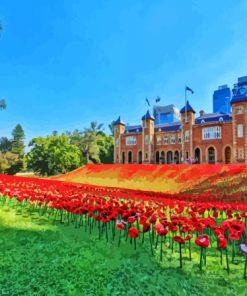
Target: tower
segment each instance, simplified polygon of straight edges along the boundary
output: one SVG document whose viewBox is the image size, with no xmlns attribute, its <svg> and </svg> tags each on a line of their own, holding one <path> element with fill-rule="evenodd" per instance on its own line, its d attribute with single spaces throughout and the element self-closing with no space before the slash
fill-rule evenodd
<svg viewBox="0 0 247 296">
<path fill-rule="evenodd" d="M 143 150 L 142 157 L 142 163 L 153 163 L 154 161 L 154 117 L 150 116 L 149 109 L 144 116 L 142 118 L 143 131 L 142 140 L 142 152 Z"/>
<path fill-rule="evenodd" d="M 115 141 L 114 148 L 114 163 L 124 163 L 125 161 L 125 159 L 122 159 L 121 154 L 121 135 L 124 134 L 125 128 L 125 124 L 121 121 L 120 116 L 119 117 L 114 123 L 114 143 Z"/>
<path fill-rule="evenodd" d="M 232 119 L 233 139 L 233 163 L 247 163 L 247 88 L 240 86 L 236 89 L 236 85 L 233 93 L 233 97 L 231 101 L 232 109 Z"/>
<path fill-rule="evenodd" d="M 189 158 L 193 158 L 193 127 L 195 123 L 195 112 L 193 108 L 191 106 L 188 101 L 187 101 L 185 106 L 180 110 L 181 117 L 182 137 L 182 153 L 183 161 Z"/>
</svg>

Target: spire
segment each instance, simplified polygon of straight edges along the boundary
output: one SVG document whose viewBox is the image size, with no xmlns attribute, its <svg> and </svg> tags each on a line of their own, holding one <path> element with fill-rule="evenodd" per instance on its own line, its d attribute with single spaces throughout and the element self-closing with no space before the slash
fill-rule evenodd
<svg viewBox="0 0 247 296">
<path fill-rule="evenodd" d="M 189 101 L 187 101 L 186 106 L 183 107 L 180 111 L 180 113 L 185 113 L 187 110 L 187 112 L 191 112 L 196 113 L 192 107 L 189 103 Z"/>
<path fill-rule="evenodd" d="M 142 120 L 150 119 L 154 120 L 154 117 L 150 115 L 150 113 L 148 109 L 146 113 L 142 118 Z"/>
<path fill-rule="evenodd" d="M 119 124 L 124 125 L 125 125 L 122 121 L 120 117 L 120 115 L 117 120 L 114 122 L 114 126 L 117 125 L 121 125 Z"/>
</svg>

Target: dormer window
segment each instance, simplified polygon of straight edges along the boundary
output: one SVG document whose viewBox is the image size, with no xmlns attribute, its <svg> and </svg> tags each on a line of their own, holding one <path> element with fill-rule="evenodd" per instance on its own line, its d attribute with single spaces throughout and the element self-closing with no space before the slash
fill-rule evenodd
<svg viewBox="0 0 247 296">
<path fill-rule="evenodd" d="M 161 128 L 159 128 L 158 131 L 161 132 Z"/>
<path fill-rule="evenodd" d="M 139 129 L 137 129 L 136 131 L 138 134 L 139 130 Z"/>
<path fill-rule="evenodd" d="M 237 107 L 236 108 L 236 114 L 243 114 L 243 106 L 239 106 Z"/>
<path fill-rule="evenodd" d="M 201 121 L 201 124 L 205 124 L 205 120 L 203 118 Z"/>
<path fill-rule="evenodd" d="M 220 122 L 222 123 L 224 121 L 222 116 L 221 118 L 220 116 L 219 121 Z"/>
</svg>

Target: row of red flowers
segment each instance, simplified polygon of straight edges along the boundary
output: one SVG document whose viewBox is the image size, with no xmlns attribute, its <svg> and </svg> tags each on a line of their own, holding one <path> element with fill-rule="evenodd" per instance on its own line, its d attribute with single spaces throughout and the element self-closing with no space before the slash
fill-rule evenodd
<svg viewBox="0 0 247 296">
<path fill-rule="evenodd" d="M 191 261 L 191 241 L 193 237 L 195 244 L 201 248 L 200 269 L 206 262 L 206 250 L 214 240 L 220 250 L 222 263 L 222 252 L 225 251 L 227 269 L 229 273 L 229 263 L 227 249 L 229 243 L 232 248 L 232 263 L 237 255 L 236 244 L 245 256 L 244 277 L 246 276 L 247 249 L 246 232 L 247 210 L 247 203 L 216 201 L 206 201 L 200 196 L 194 197 L 191 201 L 188 195 L 183 201 L 183 195 L 155 194 L 151 192 L 147 192 L 109 188 L 41 179 L 15 177 L 0 175 L 0 196 L 8 196 L 11 201 L 15 199 L 23 205 L 31 207 L 38 206 L 42 213 L 46 212 L 53 215 L 55 220 L 60 214 L 60 220 L 69 222 L 73 220 L 76 226 L 81 226 L 83 222 L 85 227 L 89 227 L 90 233 L 98 222 L 99 237 L 105 236 L 108 241 L 111 230 L 113 240 L 115 236 L 115 229 L 119 230 L 118 246 L 122 239 L 130 237 L 136 249 L 136 240 L 142 233 L 142 243 L 146 232 L 148 235 L 152 255 L 160 242 L 160 259 L 162 260 L 164 242 L 168 241 L 167 236 L 169 236 L 169 245 L 173 253 L 174 243 L 178 243 L 180 258 L 180 268 L 183 264 L 182 248 L 188 241 L 189 257 Z"/>
</svg>

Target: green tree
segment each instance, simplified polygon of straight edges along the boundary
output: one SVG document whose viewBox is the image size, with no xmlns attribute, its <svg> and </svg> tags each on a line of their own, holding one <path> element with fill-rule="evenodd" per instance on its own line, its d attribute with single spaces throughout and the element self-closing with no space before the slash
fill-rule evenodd
<svg viewBox="0 0 247 296">
<path fill-rule="evenodd" d="M 98 139 L 98 141 L 97 143 L 99 147 L 99 154 L 100 162 L 103 163 L 108 164 L 113 163 L 114 153 L 114 137 L 111 135 L 101 134 Z"/>
<path fill-rule="evenodd" d="M 6 152 L 10 152 L 12 149 L 12 140 L 11 140 L 6 137 L 1 137 L 0 140 L 0 151 L 5 153 Z"/>
<path fill-rule="evenodd" d="M 5 152 L 7 153 L 0 152 L 0 173 L 15 174 L 16 172 L 15 168 L 18 163 L 19 160 L 18 155 L 11 152 Z"/>
<path fill-rule="evenodd" d="M 100 163 L 100 156 L 99 158 L 100 150 L 98 144 L 98 140 L 100 136 L 100 135 L 104 134 L 102 130 L 103 126 L 103 124 L 97 124 L 97 122 L 91 122 L 89 128 L 85 128 L 84 131 L 75 130 L 74 132 L 70 134 L 70 137 L 71 143 L 75 144 L 80 149 L 81 153 L 81 162 L 85 164 L 91 163 Z"/>
<path fill-rule="evenodd" d="M 18 123 L 12 132 L 13 139 L 12 146 L 12 152 L 16 154 L 22 158 L 23 158 L 24 154 L 25 145 L 24 144 L 25 134 L 24 136 L 24 131 L 21 125 L 19 124 Z"/>
<path fill-rule="evenodd" d="M 50 135 L 52 136 L 34 138 L 29 144 L 32 148 L 30 152 L 26 156 L 28 168 L 42 175 L 48 175 L 48 176 L 67 172 L 77 168 L 80 166 L 80 151 L 78 147 L 74 145 L 69 142 L 69 138 L 65 135 L 60 135 L 54 136 Z"/>
</svg>

